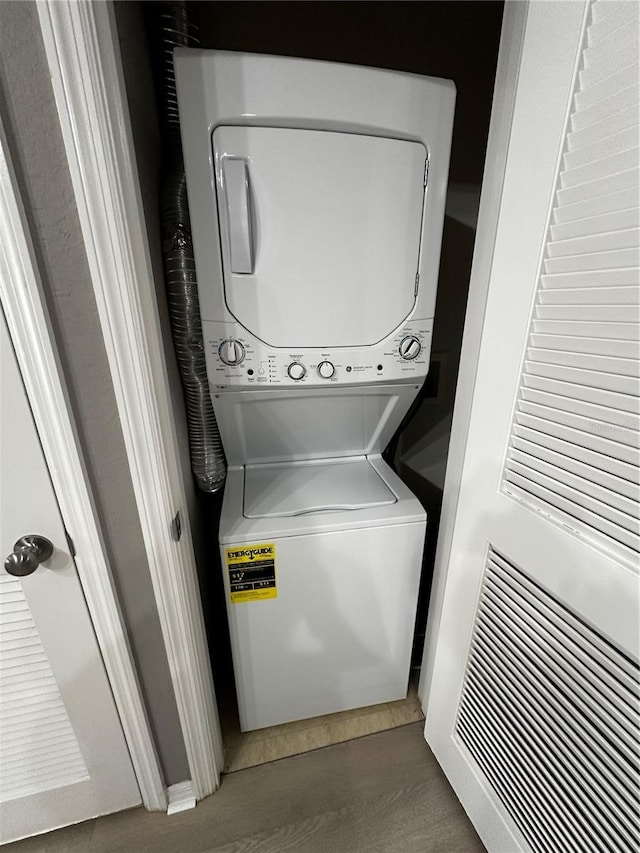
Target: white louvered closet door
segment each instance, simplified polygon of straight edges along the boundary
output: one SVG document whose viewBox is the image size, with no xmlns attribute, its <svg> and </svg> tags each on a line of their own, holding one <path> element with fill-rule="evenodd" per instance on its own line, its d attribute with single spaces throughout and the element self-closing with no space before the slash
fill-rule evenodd
<svg viewBox="0 0 640 853">
<path fill-rule="evenodd" d="M 548 853 L 635 853 L 640 849 L 639 510 L 640 364 L 639 3 L 596 0 L 592 2 L 531 3 L 528 8 L 477 376 L 427 713 L 426 737 L 489 851 L 533 850 Z"/>
<path fill-rule="evenodd" d="M 28 533 L 49 537 L 55 548 L 53 556 L 29 576 L 20 578 L 6 573 L 0 564 L 0 843 L 140 804 L 140 793 L 73 560 L 70 555 L 56 501 L 7 330 L 4 314 L 0 309 L 0 544 L 3 563 L 18 538 Z"/>
</svg>

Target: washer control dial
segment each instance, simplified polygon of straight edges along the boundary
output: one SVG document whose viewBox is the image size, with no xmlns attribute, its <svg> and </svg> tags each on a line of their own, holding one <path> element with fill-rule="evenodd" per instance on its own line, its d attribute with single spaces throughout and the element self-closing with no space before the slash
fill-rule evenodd
<svg viewBox="0 0 640 853">
<path fill-rule="evenodd" d="M 222 342 L 218 349 L 219 356 L 222 362 L 227 365 L 232 366 L 238 365 L 242 363 L 245 357 L 245 348 L 240 342 L 233 339 L 229 339 Z"/>
<path fill-rule="evenodd" d="M 296 381 L 303 379 L 306 374 L 306 369 L 302 363 L 298 362 L 292 362 L 287 369 L 288 376 L 292 379 Z"/>
<path fill-rule="evenodd" d="M 335 366 L 329 361 L 326 360 L 319 363 L 317 369 L 318 374 L 321 378 L 330 379 L 335 373 Z"/>
<path fill-rule="evenodd" d="M 419 339 L 413 335 L 409 335 L 402 339 L 399 348 L 399 355 L 405 360 L 413 360 L 420 354 L 422 347 Z"/>
</svg>

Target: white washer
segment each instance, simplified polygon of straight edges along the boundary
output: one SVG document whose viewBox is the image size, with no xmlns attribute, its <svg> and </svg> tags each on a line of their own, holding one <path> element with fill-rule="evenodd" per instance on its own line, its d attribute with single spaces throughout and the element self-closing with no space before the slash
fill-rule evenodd
<svg viewBox="0 0 640 853">
<path fill-rule="evenodd" d="M 415 398 L 428 369 L 455 94 L 452 82 L 393 72 L 296 59 L 178 49 L 175 66 L 209 383 L 229 467 L 220 528 L 220 542 L 241 723 L 244 730 L 400 698 L 406 694 L 426 517 L 418 502 L 381 459 L 381 454 Z"/>
<path fill-rule="evenodd" d="M 277 597 L 231 604 L 231 588 L 235 583 L 233 569 L 224 572 L 241 728 L 248 730 L 406 697 L 426 516 L 418 501 L 379 457 L 352 457 L 346 459 L 274 464 L 229 469 L 219 538 L 224 562 L 227 552 L 263 544 L 274 544 Z M 261 569 L 247 582 L 260 588 Z"/>
</svg>

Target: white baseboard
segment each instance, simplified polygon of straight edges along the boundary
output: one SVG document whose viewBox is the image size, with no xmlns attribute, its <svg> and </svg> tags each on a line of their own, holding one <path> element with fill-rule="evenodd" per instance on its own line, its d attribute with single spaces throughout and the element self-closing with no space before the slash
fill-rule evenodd
<svg viewBox="0 0 640 853">
<path fill-rule="evenodd" d="M 194 788 L 190 779 L 167 787 L 168 801 L 167 815 L 171 815 L 194 808 L 196 805 L 196 798 Z"/>
</svg>

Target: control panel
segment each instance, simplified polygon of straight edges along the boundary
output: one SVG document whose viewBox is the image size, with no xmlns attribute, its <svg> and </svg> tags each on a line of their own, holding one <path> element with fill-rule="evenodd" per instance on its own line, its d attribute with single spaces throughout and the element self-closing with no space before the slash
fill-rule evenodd
<svg viewBox="0 0 640 853">
<path fill-rule="evenodd" d="M 234 389 L 276 385 L 281 387 L 305 385 L 325 386 L 331 384 L 362 384 L 385 380 L 416 382 L 422 380 L 428 372 L 433 321 L 412 319 L 383 341 L 373 346 L 364 347 L 308 348 L 295 351 L 271 347 L 256 339 L 238 323 L 202 321 L 206 352 L 207 370 L 211 385 L 217 390 Z"/>
</svg>

